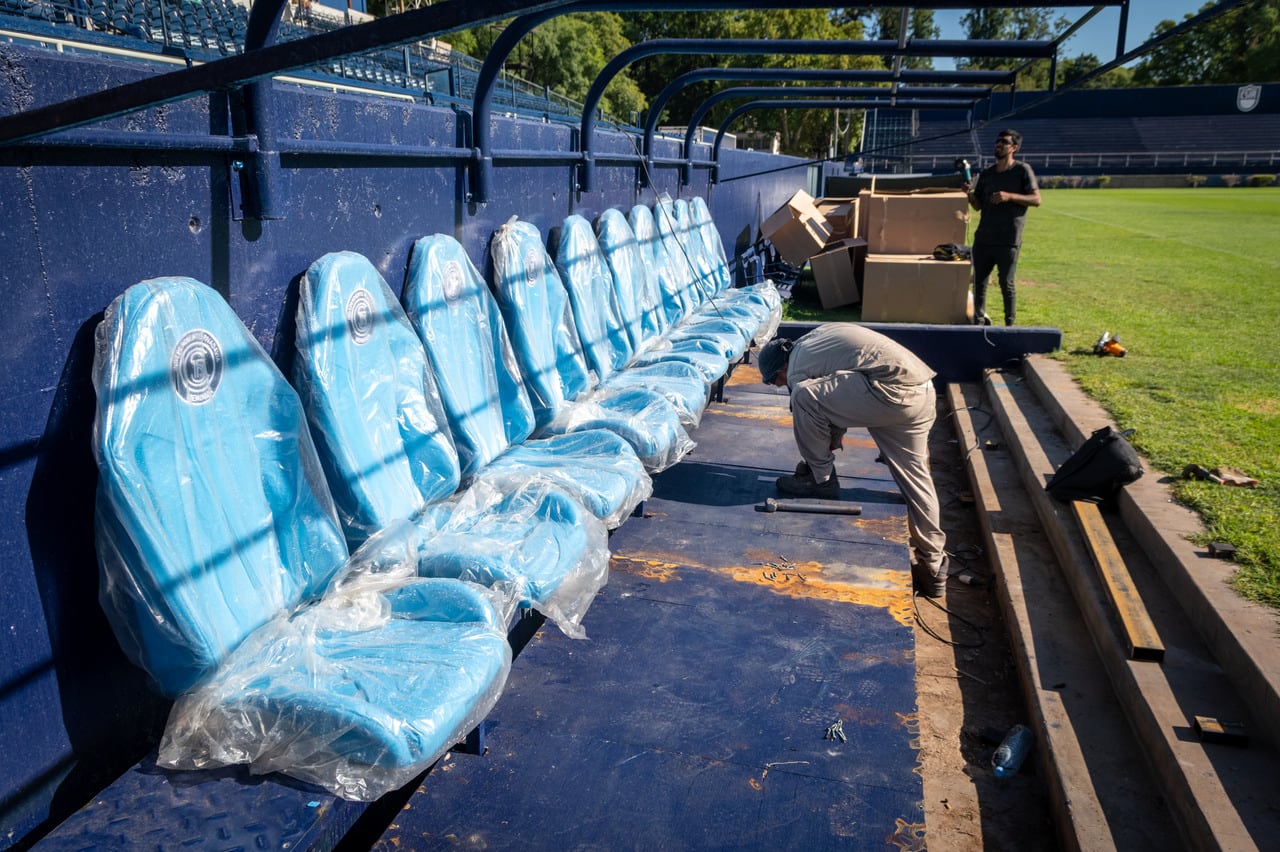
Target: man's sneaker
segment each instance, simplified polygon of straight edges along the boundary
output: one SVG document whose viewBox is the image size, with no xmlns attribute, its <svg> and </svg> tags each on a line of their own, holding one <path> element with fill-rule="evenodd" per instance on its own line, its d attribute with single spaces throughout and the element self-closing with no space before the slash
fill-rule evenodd
<svg viewBox="0 0 1280 852">
<path fill-rule="evenodd" d="M 984 312 L 974 317 L 973 324 L 981 326 L 991 326 L 992 322 L 991 317 Z"/>
<path fill-rule="evenodd" d="M 947 581 L 949 574 L 949 559 L 945 557 L 934 573 L 930 574 L 925 566 L 918 563 L 912 563 L 912 573 L 916 588 L 920 593 L 930 598 L 939 598 L 945 594 Z"/>
<path fill-rule="evenodd" d="M 810 497 L 826 499 L 839 499 L 839 485 L 838 478 L 834 473 L 825 481 L 821 483 L 816 483 L 811 472 L 807 471 L 804 475 L 782 476 L 776 482 L 777 490 L 784 494 L 800 497 Z"/>
</svg>

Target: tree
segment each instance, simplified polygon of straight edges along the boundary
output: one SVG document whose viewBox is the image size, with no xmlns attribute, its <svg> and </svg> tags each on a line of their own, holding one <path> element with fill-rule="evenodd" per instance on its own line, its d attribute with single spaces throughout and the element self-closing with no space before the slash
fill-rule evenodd
<svg viewBox="0 0 1280 852">
<path fill-rule="evenodd" d="M 622 17 L 613 13 L 584 13 L 558 16 L 537 27 L 520 41 L 506 61 L 506 69 L 519 77 L 572 99 L 582 101 L 596 77 L 610 59 L 632 44 L 625 34 Z M 631 113 L 642 111 L 647 104 L 647 98 L 629 73 L 625 70 L 614 78 L 602 98 L 601 105 L 605 112 L 627 120 Z M 467 30 L 452 34 L 450 38 L 454 49 L 478 59 L 484 59 L 504 26 L 500 24 Z"/>
<path fill-rule="evenodd" d="M 1143 85 L 1224 84 L 1280 80 L 1280 0 L 1251 0 L 1160 45 L 1138 64 L 1134 71 L 1135 84 Z M 1176 27 L 1173 20 L 1163 20 L 1155 27 L 1152 39 Z M 1215 3 L 1205 3 L 1200 12 L 1213 7 Z"/>
<path fill-rule="evenodd" d="M 901 22 L 901 9 L 880 7 L 866 10 L 859 10 L 860 16 L 869 19 L 876 39 L 885 40 L 897 40 L 899 36 L 899 26 Z M 940 31 L 934 21 L 934 11 L 930 9 L 911 9 L 908 37 L 914 40 L 927 40 L 936 39 L 939 35 Z M 912 69 L 933 69 L 932 57 L 922 56 L 905 56 L 901 66 Z M 882 60 L 886 67 L 892 67 L 894 56 L 885 56 Z"/>
<path fill-rule="evenodd" d="M 1043 40 L 1052 38 L 1056 31 L 1064 29 L 1070 23 L 1061 16 L 1055 18 L 1051 8 L 987 8 L 969 10 L 960 18 L 968 38 L 974 40 Z M 956 65 L 966 69 L 997 70 L 1018 70 L 1018 86 L 1025 89 L 1046 89 L 1049 78 L 1049 61 L 1041 60 L 1027 64 L 1024 58 L 970 57 Z"/>
<path fill-rule="evenodd" d="M 1101 67 L 1102 63 L 1097 56 L 1091 53 L 1086 53 L 1073 57 L 1068 57 L 1058 62 L 1058 85 L 1070 84 Z M 1116 67 L 1081 84 L 1082 88 L 1092 89 L 1105 88 L 1123 88 L 1133 85 L 1133 72 L 1125 67 Z"/>
</svg>

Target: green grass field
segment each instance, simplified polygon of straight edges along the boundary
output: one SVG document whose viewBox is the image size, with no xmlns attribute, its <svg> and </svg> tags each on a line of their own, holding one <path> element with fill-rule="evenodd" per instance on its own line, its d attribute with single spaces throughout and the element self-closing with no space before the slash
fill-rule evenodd
<svg viewBox="0 0 1280 852">
<path fill-rule="evenodd" d="M 1121 428 L 1137 430 L 1132 440 L 1154 469 L 1177 475 L 1191 462 L 1209 468 L 1230 464 L 1261 482 L 1251 490 L 1180 479 L 1172 483 L 1177 498 L 1201 512 L 1209 529 L 1204 541 L 1227 541 L 1237 546 L 1237 589 L 1246 596 L 1280 609 L 1280 251 L 1280 189 L 1199 189 L 1103 190 L 1045 190 L 1043 207 L 1029 211 L 1018 273 L 1019 324 L 1059 327 L 1065 337 L 1059 357 L 1088 393 L 1104 405 Z M 1095 357 L 1091 346 L 1105 330 L 1117 335 L 1129 351 L 1125 358 Z M 987 309 L 1001 323 L 1000 291 L 992 282 Z"/>
</svg>

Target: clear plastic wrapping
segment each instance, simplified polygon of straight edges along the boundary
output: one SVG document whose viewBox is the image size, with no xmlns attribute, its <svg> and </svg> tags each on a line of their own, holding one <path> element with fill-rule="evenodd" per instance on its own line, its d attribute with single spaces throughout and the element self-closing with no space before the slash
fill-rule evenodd
<svg viewBox="0 0 1280 852">
<path fill-rule="evenodd" d="M 625 438 L 650 472 L 662 471 L 679 461 L 693 446 L 674 407 L 662 394 L 640 387 L 602 390 L 596 387 L 597 376 L 588 367 L 568 291 L 543 246 L 539 231 L 529 223 L 513 219 L 495 233 L 490 244 L 495 292 L 534 405 L 540 436 L 604 428 Z M 599 313 L 611 308 L 607 301 L 587 312 Z"/>
<path fill-rule="evenodd" d="M 404 524 L 373 537 L 369 549 L 350 559 L 297 395 L 219 294 L 190 278 L 148 280 L 129 289 L 109 307 L 97 332 L 93 378 L 98 400 L 93 446 L 100 473 L 96 523 L 103 606 L 125 653 L 150 674 L 164 694 L 178 696 L 162 742 L 161 765 L 191 769 L 247 762 L 255 772 L 281 771 L 350 798 L 372 799 L 421 771 L 488 712 L 502 688 L 511 658 L 504 633 L 514 602 L 507 587 L 490 590 L 456 580 L 416 580 L 418 528 Z"/>
<path fill-rule="evenodd" d="M 478 476 L 518 485 L 532 477 L 544 477 L 560 485 L 610 526 L 616 526 L 653 488 L 647 472 L 629 443 L 617 435 L 600 429 L 527 441 L 534 427 L 533 413 L 517 360 L 494 298 L 457 241 L 442 234 L 419 239 L 411 256 L 403 303 L 433 366 L 467 481 Z"/>
<path fill-rule="evenodd" d="M 400 520 L 417 517 L 424 528 L 420 574 L 461 578 L 487 585 L 502 581 L 514 583 L 521 598 L 553 619 L 568 635 L 583 635 L 578 623 L 603 579 L 605 529 L 599 520 L 543 480 L 520 484 L 507 493 L 475 486 L 442 503 L 458 484 L 458 466 L 442 405 L 422 345 L 384 280 L 368 259 L 353 252 L 327 254 L 312 264 L 301 284 L 297 326 L 298 378 L 319 449 L 351 541 L 362 542 L 369 534 Z M 584 599 L 568 591 L 577 588 Z"/>
<path fill-rule="evenodd" d="M 498 700 L 510 669 L 511 655 L 505 628 L 513 613 L 511 589 L 415 576 L 419 536 L 413 524 L 402 522 L 372 537 L 320 601 L 291 613 L 282 613 L 247 638 L 205 683 L 178 698 L 170 714 L 157 759 L 160 767 L 189 770 L 245 763 L 255 775 L 278 771 L 317 785 L 347 799 L 371 801 L 411 781 L 483 720 Z"/>
</svg>

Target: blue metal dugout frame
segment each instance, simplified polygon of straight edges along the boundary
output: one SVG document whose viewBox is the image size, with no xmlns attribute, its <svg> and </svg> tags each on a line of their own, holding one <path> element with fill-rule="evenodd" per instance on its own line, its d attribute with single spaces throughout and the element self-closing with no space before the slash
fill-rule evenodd
<svg viewBox="0 0 1280 852">
<path fill-rule="evenodd" d="M 890 87 L 878 89 L 879 93 L 896 94 L 899 83 L 932 82 L 942 85 L 982 84 L 987 90 L 994 86 L 1014 84 L 1015 72 L 991 71 L 965 71 L 943 72 L 903 70 L 784 69 L 732 68 L 708 67 L 687 72 L 676 78 L 656 96 L 648 112 L 644 129 L 642 151 L 650 169 L 657 163 L 675 165 L 680 163 L 680 159 L 658 159 L 653 156 L 653 141 L 659 121 L 668 101 L 681 90 L 696 83 L 713 81 L 742 82 L 768 81 L 773 82 L 847 82 L 888 83 Z"/>
<path fill-rule="evenodd" d="M 683 157 L 680 163 L 680 184 L 687 187 L 692 181 L 692 172 L 696 164 L 692 155 L 698 127 L 707 114 L 717 105 L 731 99 L 747 97 L 781 99 L 799 98 L 814 99 L 863 99 L 886 108 L 911 103 L 939 103 L 954 102 L 955 107 L 970 109 L 978 101 L 988 96 L 991 89 L 983 87 L 900 87 L 895 94 L 885 87 L 777 87 L 749 86 L 726 88 L 710 96 L 695 109 L 688 122 L 682 148 Z M 700 164 L 712 168 L 711 164 Z"/>
</svg>

